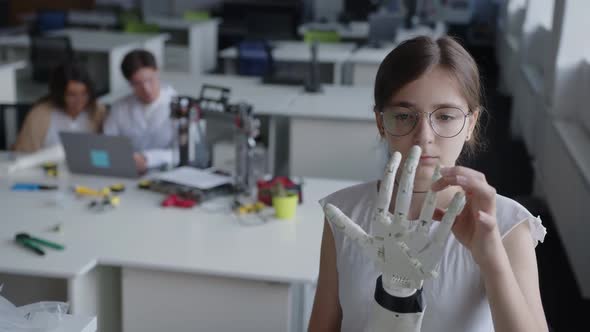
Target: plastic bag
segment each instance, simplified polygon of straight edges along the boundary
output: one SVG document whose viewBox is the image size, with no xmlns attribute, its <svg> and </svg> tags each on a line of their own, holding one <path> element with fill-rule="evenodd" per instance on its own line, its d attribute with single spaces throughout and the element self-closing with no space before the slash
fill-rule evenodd
<svg viewBox="0 0 590 332">
<path fill-rule="evenodd" d="M 69 304 L 62 302 L 45 301 L 33 303 L 28 305 L 17 307 L 0 295 L 0 332 L 43 332 L 53 330 L 59 326 L 63 315 L 65 315 L 69 309 Z"/>
</svg>

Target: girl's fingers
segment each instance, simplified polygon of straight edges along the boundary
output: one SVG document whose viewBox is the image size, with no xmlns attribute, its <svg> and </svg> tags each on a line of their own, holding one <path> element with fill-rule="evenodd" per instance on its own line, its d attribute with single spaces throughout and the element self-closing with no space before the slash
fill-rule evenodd
<svg viewBox="0 0 590 332">
<path fill-rule="evenodd" d="M 431 187 L 433 191 L 439 191 L 444 189 L 449 186 L 460 186 L 466 191 L 467 195 L 479 193 L 491 197 L 495 196 L 495 189 L 489 185 L 482 174 L 468 168 L 462 167 L 454 167 L 450 168 L 441 169 L 442 178 L 433 183 Z"/>
<path fill-rule="evenodd" d="M 456 166 L 452 167 L 445 167 L 440 169 L 440 172 L 442 176 L 446 176 L 461 175 L 468 177 L 472 177 L 487 182 L 484 174 L 473 169 L 467 167 L 461 166 Z"/>
<path fill-rule="evenodd" d="M 485 212 L 480 210 L 479 212 L 478 210 L 478 220 L 490 230 L 491 230 L 495 227 L 496 223 L 495 217 Z"/>
</svg>

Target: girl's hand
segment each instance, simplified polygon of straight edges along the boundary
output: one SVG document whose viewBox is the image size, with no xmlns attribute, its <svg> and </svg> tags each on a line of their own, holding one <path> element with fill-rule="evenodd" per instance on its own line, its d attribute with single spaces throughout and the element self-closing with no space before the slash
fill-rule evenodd
<svg viewBox="0 0 590 332">
<path fill-rule="evenodd" d="M 458 166 L 442 168 L 441 173 L 442 177 L 432 185 L 432 191 L 439 191 L 449 186 L 460 186 L 465 193 L 466 199 L 466 204 L 463 210 L 457 217 L 452 230 L 457 240 L 469 250 L 477 263 L 481 266 L 483 264 L 491 264 L 495 255 L 502 244 L 496 221 L 496 190 L 487 183 L 485 176 L 481 173 L 469 168 Z"/>
</svg>

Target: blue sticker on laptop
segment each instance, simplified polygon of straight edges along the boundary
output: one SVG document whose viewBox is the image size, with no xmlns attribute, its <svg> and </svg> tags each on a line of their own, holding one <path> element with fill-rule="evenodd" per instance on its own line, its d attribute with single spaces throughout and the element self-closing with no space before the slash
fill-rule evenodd
<svg viewBox="0 0 590 332">
<path fill-rule="evenodd" d="M 110 160 L 108 152 L 104 150 L 91 149 L 90 152 L 90 157 L 92 166 L 98 168 L 110 168 Z"/>
</svg>

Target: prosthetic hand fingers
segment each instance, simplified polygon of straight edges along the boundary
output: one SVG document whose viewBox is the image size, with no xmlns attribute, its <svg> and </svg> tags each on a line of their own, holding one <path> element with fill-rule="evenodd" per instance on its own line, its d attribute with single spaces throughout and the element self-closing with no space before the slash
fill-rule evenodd
<svg viewBox="0 0 590 332">
<path fill-rule="evenodd" d="M 424 233 L 428 233 L 433 221 L 432 220 L 436 206 L 436 193 L 431 188 L 427 193 L 426 197 L 421 210 L 419 218 L 420 222 L 417 230 Z M 434 171 L 432 178 L 432 183 L 436 182 L 441 176 L 440 171 L 440 165 L 437 165 Z"/>
<path fill-rule="evenodd" d="M 371 249 L 373 242 L 373 237 L 367 234 L 359 225 L 355 223 L 338 208 L 333 205 L 328 203 L 324 207 L 324 212 L 327 220 L 335 227 L 341 230 L 350 238 L 358 243 L 362 247 L 366 249 Z"/>
<path fill-rule="evenodd" d="M 442 219 L 441 224 L 433 236 L 432 241 L 442 247 L 451 233 L 451 230 L 456 218 L 461 212 L 466 202 L 465 198 L 465 194 L 462 192 L 457 192 L 454 196 L 445 214 Z"/>
<path fill-rule="evenodd" d="M 395 178 L 401 159 L 401 154 L 396 151 L 392 155 L 387 164 L 385 170 L 380 186 L 376 204 L 376 209 L 374 219 L 386 225 L 390 224 L 389 213 L 389 208 L 395 183 Z"/>
<path fill-rule="evenodd" d="M 413 146 L 410 150 L 406 160 L 403 166 L 402 173 L 399 184 L 397 194 L 394 215 L 394 223 L 398 222 L 402 223 L 406 221 L 412 197 L 413 188 L 416 169 L 421 155 L 421 148 L 418 146 Z"/>
<path fill-rule="evenodd" d="M 449 207 L 443 217 L 441 223 L 431 239 L 427 243 L 423 248 L 416 252 L 411 252 L 416 260 L 420 262 L 419 270 L 424 279 L 436 277 L 437 273 L 436 269 L 442 255 L 444 246 L 451 232 L 456 217 L 461 211 L 465 203 L 465 195 L 461 192 L 456 193 L 451 202 Z"/>
</svg>

